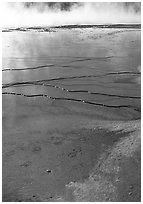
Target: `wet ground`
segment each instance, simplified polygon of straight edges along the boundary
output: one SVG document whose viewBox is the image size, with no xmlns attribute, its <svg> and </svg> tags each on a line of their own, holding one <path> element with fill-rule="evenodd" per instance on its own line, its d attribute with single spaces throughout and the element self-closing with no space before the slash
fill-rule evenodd
<svg viewBox="0 0 143 204">
<path fill-rule="evenodd" d="M 140 137 L 139 129 L 141 105 L 140 102 L 141 96 L 140 92 L 141 36 L 140 29 L 136 28 L 112 29 L 114 28 L 86 28 L 52 28 L 50 31 L 42 32 L 41 28 L 36 30 L 16 31 L 3 33 L 3 68 L 2 72 L 3 88 L 2 106 L 3 122 L 3 201 L 140 201 Z M 101 175 L 105 176 L 105 172 L 101 174 L 94 169 L 101 170 L 97 165 L 102 161 L 102 165 L 106 161 L 110 161 L 108 167 L 109 173 L 113 175 L 109 169 L 109 166 L 118 167 L 122 170 L 114 172 L 115 177 L 119 174 L 121 178 L 119 186 L 114 183 L 108 175 L 108 181 L 103 184 L 106 179 L 101 179 Z M 111 157 L 113 151 L 118 152 L 122 145 L 116 145 L 124 139 L 123 143 L 130 147 L 131 151 L 125 146 L 124 150 L 130 155 L 116 155 L 122 163 L 117 162 L 117 157 L 113 163 Z M 96 185 L 89 179 L 92 173 L 98 177 Z M 87 197 L 80 193 L 85 191 L 87 193 Z M 122 127 L 112 130 L 114 126 Z M 126 173 L 132 168 L 131 174 Z M 111 192 L 102 187 L 106 186 Z M 128 189 L 132 184 L 132 191 Z M 128 142 L 132 140 L 133 146 Z M 133 182 L 132 180 L 133 176 L 136 171 Z M 124 121 L 124 128 L 121 121 Z M 132 157 L 130 152 L 134 152 Z M 100 190 L 102 195 L 99 195 Z"/>
</svg>

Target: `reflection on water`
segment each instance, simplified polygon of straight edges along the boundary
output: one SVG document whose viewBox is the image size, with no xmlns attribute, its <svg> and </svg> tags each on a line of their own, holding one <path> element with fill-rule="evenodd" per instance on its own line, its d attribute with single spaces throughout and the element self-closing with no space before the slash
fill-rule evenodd
<svg viewBox="0 0 143 204">
<path fill-rule="evenodd" d="M 120 30 L 91 28 L 93 29 L 76 29 L 68 30 L 60 29 L 55 32 L 44 33 L 28 32 L 19 32 L 3 33 L 3 85 L 11 82 L 11 86 L 3 88 L 3 91 L 34 95 L 35 94 L 43 94 L 57 98 L 69 98 L 93 102 L 102 103 L 109 106 L 119 105 L 132 106 L 140 108 L 140 86 L 139 82 L 140 74 L 138 67 L 140 66 L 140 30 Z M 20 82 L 24 84 L 16 84 Z M 95 94 L 91 94 L 92 91 Z"/>
</svg>

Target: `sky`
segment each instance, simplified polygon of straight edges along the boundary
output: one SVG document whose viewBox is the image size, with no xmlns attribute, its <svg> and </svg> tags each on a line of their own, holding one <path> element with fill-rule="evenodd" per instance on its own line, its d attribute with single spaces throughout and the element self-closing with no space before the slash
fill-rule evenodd
<svg viewBox="0 0 143 204">
<path fill-rule="evenodd" d="M 9 27 L 17 27 L 40 26 L 54 26 L 74 24 L 101 24 L 134 23 L 141 23 L 141 2 L 99 2 L 101 3 L 95 2 L 64 2 L 33 2 L 35 3 L 29 2 L 18 3 L 12 2 L 3 3 L 2 14 L 2 28 Z"/>
</svg>

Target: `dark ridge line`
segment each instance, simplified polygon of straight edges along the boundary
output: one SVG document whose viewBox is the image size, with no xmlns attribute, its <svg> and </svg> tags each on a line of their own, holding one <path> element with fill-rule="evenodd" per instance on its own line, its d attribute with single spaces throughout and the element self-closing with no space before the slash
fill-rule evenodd
<svg viewBox="0 0 143 204">
<path fill-rule="evenodd" d="M 47 86 L 55 88 L 61 88 L 62 90 L 65 89 L 68 93 L 68 89 L 61 87 L 60 87 L 56 85 L 48 84 L 44 84 L 40 82 L 35 83 L 31 83 L 31 82 L 27 84 L 21 84 L 23 85 L 18 84 L 9 86 L 3 87 L 3 89 L 11 87 L 18 87 L 27 86 L 32 85 L 30 86 L 36 85 Z M 109 89 L 114 88 L 115 90 L 115 87 L 109 86 L 106 85 L 105 87 L 102 83 L 102 85 L 98 83 L 93 83 L 95 84 L 91 84 L 89 85 L 94 85 L 106 88 L 111 88 Z M 61 85 L 68 86 L 72 86 L 70 85 L 66 85 L 68 84 L 64 85 L 66 84 L 59 84 Z M 79 85 L 83 85 L 83 84 L 77 84 Z M 85 84 L 84 85 L 88 85 L 89 84 Z M 131 88 L 134 90 L 137 90 L 135 89 Z M 128 90 L 127 87 L 126 89 Z"/>
<path fill-rule="evenodd" d="M 16 68 L 10 68 L 2 69 L 2 71 L 19 71 L 28 70 L 39 69 L 47 67 L 57 66 L 53 64 L 49 64 L 51 65 L 43 65 L 35 67 L 19 68 L 18 69 Z"/>
<path fill-rule="evenodd" d="M 81 68 L 77 66 L 67 65 L 61 65 L 57 64 L 59 65 L 51 64 L 49 65 L 43 65 L 38 67 L 34 67 L 20 68 L 8 68 L 2 69 L 3 72 L 10 71 L 21 71 L 34 70 L 43 68 L 47 68 L 54 67 L 59 69 L 60 68 L 64 68 L 68 67 L 76 69 L 80 68 L 79 69 Z M 90 69 L 94 69 L 92 66 L 91 68 L 87 68 Z M 83 68 L 85 68 L 84 66 Z M 57 66 L 59 67 L 56 67 Z"/>
<path fill-rule="evenodd" d="M 70 25 L 53 26 L 48 26 L 44 27 L 46 26 L 41 27 L 43 26 L 31 27 L 24 27 L 10 28 L 6 28 L 2 29 L 2 32 L 6 32 L 19 31 L 24 31 L 22 32 L 30 31 L 34 30 L 42 32 L 55 32 L 57 31 L 53 29 L 65 29 L 82 28 L 112 28 L 116 29 L 117 27 L 117 29 L 122 28 L 122 29 L 126 28 L 131 29 L 141 29 L 141 24 L 137 23 L 139 24 L 92 24 L 94 25 L 89 24 L 77 25 L 78 24 Z"/>
<path fill-rule="evenodd" d="M 137 99 L 141 99 L 141 97 L 139 96 L 126 96 L 122 95 L 110 94 L 101 93 L 97 92 L 93 92 L 86 90 L 69 90 L 65 88 L 55 85 L 49 84 L 34 83 L 28 83 L 28 85 L 36 85 L 47 86 L 60 89 L 63 91 L 65 91 L 71 93 L 87 93 L 93 95 L 100 95 L 112 97 L 123 98 L 128 98 Z M 5 88 L 7 88 L 6 86 Z"/>
<path fill-rule="evenodd" d="M 4 92 L 1 94 L 6 95 L 14 95 L 28 97 L 44 97 L 55 100 L 65 100 L 78 102 L 82 102 L 84 103 L 93 105 L 106 107 L 111 108 L 130 108 L 135 110 L 136 111 L 141 112 L 141 110 L 135 107 L 136 106 L 126 105 L 120 105 L 116 106 L 112 105 L 107 105 L 102 103 L 98 103 L 84 100 L 71 98 L 59 97 L 52 97 L 45 94 L 32 94 L 34 95 L 30 94 L 30 95 L 20 93 L 10 92 Z"/>
<path fill-rule="evenodd" d="M 107 96 L 111 97 L 109 96 L 113 97 L 126 98 L 140 99 L 142 98 L 139 96 L 128 96 L 120 95 L 112 94 L 108 94 L 96 92 L 92 92 L 84 90 L 68 90 L 68 92 L 79 93 L 87 93 L 95 95 L 103 95 Z"/>
<path fill-rule="evenodd" d="M 31 70 L 35 70 L 43 68 L 48 68 L 53 67 L 57 68 L 56 66 L 58 65 L 50 64 L 52 65 L 45 65 L 37 67 L 33 67 L 23 68 L 17 68 L 19 69 L 15 68 L 8 68 L 1 70 L 5 72 L 6 71 L 24 71 Z M 78 68 L 76 69 L 80 68 L 80 67 L 69 65 L 65 65 L 61 66 L 63 65 L 57 67 L 59 68 L 57 69 L 62 68 L 69 67 L 72 68 L 76 68 L 74 69 Z M 92 69 L 94 68 L 89 68 Z"/>
<path fill-rule="evenodd" d="M 40 27 L 34 27 L 36 28 L 32 27 L 19 27 L 15 28 L 11 28 L 3 29 L 2 32 L 10 32 L 17 31 L 28 32 L 32 31 L 45 32 L 56 32 L 56 30 L 52 30 L 49 26 L 49 28 L 43 27 L 44 28 Z"/>
<path fill-rule="evenodd" d="M 60 65 L 65 64 L 69 64 L 75 62 L 81 61 L 85 61 L 88 60 L 86 61 L 93 60 L 100 60 L 109 59 L 115 56 L 108 56 L 106 57 L 99 57 L 87 58 L 79 59 L 68 62 L 56 64 L 43 65 L 34 67 L 20 68 L 16 69 L 18 68 L 10 68 L 2 69 L 2 71 L 17 71 L 30 70 L 43 68 L 47 67 L 51 67 Z M 67 65 L 63 66 L 65 65 L 61 66 L 62 67 L 69 67 L 69 65 Z"/>
<path fill-rule="evenodd" d="M 137 75 L 135 74 L 139 75 L 142 73 L 138 72 L 132 72 L 126 71 L 123 71 L 119 72 L 110 72 L 106 74 L 102 75 L 87 75 L 77 76 L 65 77 L 61 77 L 53 78 L 45 80 L 37 80 L 29 82 L 27 81 L 22 82 L 18 82 L 12 83 L 2 84 L 2 88 L 3 88 L 15 85 L 23 84 L 34 83 L 43 82 L 52 81 L 61 80 L 70 79 L 74 79 L 79 78 L 77 79 L 84 78 L 97 77 L 101 77 L 111 75 L 118 74 L 120 75 L 125 74 L 129 74 L 133 75 L 131 74 L 135 75 L 133 74 Z"/>
<path fill-rule="evenodd" d="M 75 86 L 80 85 L 93 85 L 102 87 L 107 88 L 114 88 L 115 90 L 115 87 L 105 85 L 105 87 L 102 83 L 102 85 L 99 83 L 96 83 L 92 84 L 76 84 L 77 85 Z M 55 86 L 51 84 L 44 84 L 37 82 L 39 83 L 33 83 L 30 85 L 39 85 L 48 86 L 52 85 L 52 87 L 64 89 L 68 91 L 70 91 L 68 89 L 61 87 L 60 87 L 56 85 Z M 69 84 L 71 85 L 67 84 L 61 84 L 59 85 L 67 86 L 71 86 L 76 85 L 74 84 Z M 131 88 L 134 90 L 137 90 L 135 89 Z M 127 87 L 126 88 L 127 90 Z"/>
<path fill-rule="evenodd" d="M 51 27 L 54 28 L 63 28 L 67 29 L 74 28 L 134 28 L 138 29 L 136 28 L 141 28 L 141 24 L 97 24 L 91 25 L 91 24 L 89 25 L 85 24 L 83 25 L 69 25 L 55 26 Z"/>
<path fill-rule="evenodd" d="M 72 84 L 70 84 L 60 83 L 60 85 L 64 86 L 69 88 L 75 86 L 97 86 L 101 88 L 110 89 L 120 88 L 121 89 L 132 90 L 130 89 L 135 90 L 139 89 L 137 87 L 133 87 L 133 84 L 132 87 L 131 86 L 130 88 L 128 83 L 128 87 L 124 87 L 120 86 L 121 87 L 117 86 L 113 86 L 116 85 L 118 85 L 118 83 L 115 83 L 115 84 L 108 82 L 110 83 L 105 83 L 104 85 L 99 82 L 97 83 L 92 83 L 94 84 L 90 83 L 85 84 L 87 83 L 74 84 L 76 83 Z M 109 84 L 113 84 L 111 86 L 107 85 Z"/>
</svg>

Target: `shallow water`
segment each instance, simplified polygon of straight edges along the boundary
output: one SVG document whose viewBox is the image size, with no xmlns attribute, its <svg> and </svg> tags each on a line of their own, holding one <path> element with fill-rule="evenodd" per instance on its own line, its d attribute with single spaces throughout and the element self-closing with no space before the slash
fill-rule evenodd
<svg viewBox="0 0 143 204">
<path fill-rule="evenodd" d="M 35 32 L 17 32 L 3 33 L 3 84 L 10 83 L 27 82 L 31 82 L 31 84 L 17 84 L 13 86 L 7 87 L 3 90 L 7 92 L 13 92 L 27 94 L 45 94 L 52 97 L 62 97 L 88 101 L 103 104 L 110 106 L 119 105 L 128 105 L 134 108 L 140 109 L 140 99 L 136 99 L 133 97 L 140 97 L 140 84 L 136 83 L 141 74 L 137 71 L 141 61 L 140 52 L 140 31 L 138 30 L 88 28 L 86 29 L 73 29 L 69 30 L 65 29 L 57 29 L 56 32 L 43 33 Z M 40 83 L 34 84 L 36 80 L 40 80 Z M 117 73 L 115 72 L 125 72 L 123 71 L 132 73 Z M 78 76 L 85 76 L 82 78 L 78 78 Z M 55 80 L 46 81 L 46 80 L 53 79 Z M 78 93 L 72 92 L 74 91 L 79 91 Z M 56 80 L 54 78 L 62 78 Z M 111 94 L 118 96 L 110 96 Z"/>
<path fill-rule="evenodd" d="M 124 121 L 140 119 L 140 91 L 141 37 L 140 30 L 134 29 L 103 29 L 99 28 L 65 29 L 54 29 L 55 32 L 20 32 L 16 31 L 3 33 L 3 69 L 2 73 L 3 87 L 2 107 L 3 117 L 3 200 L 8 201 L 45 201 L 56 200 L 59 195 L 67 198 L 68 202 L 72 200 L 69 194 L 66 194 L 66 185 L 72 181 L 81 181 L 88 177 L 91 170 L 95 165 L 101 152 L 103 152 L 117 140 L 123 136 L 120 132 L 116 132 L 116 139 L 114 139 L 114 133 L 103 130 L 97 130 L 85 128 L 91 121 L 102 120 L 107 121 L 120 120 Z M 46 169 L 52 169 L 51 174 L 46 173 Z"/>
</svg>

